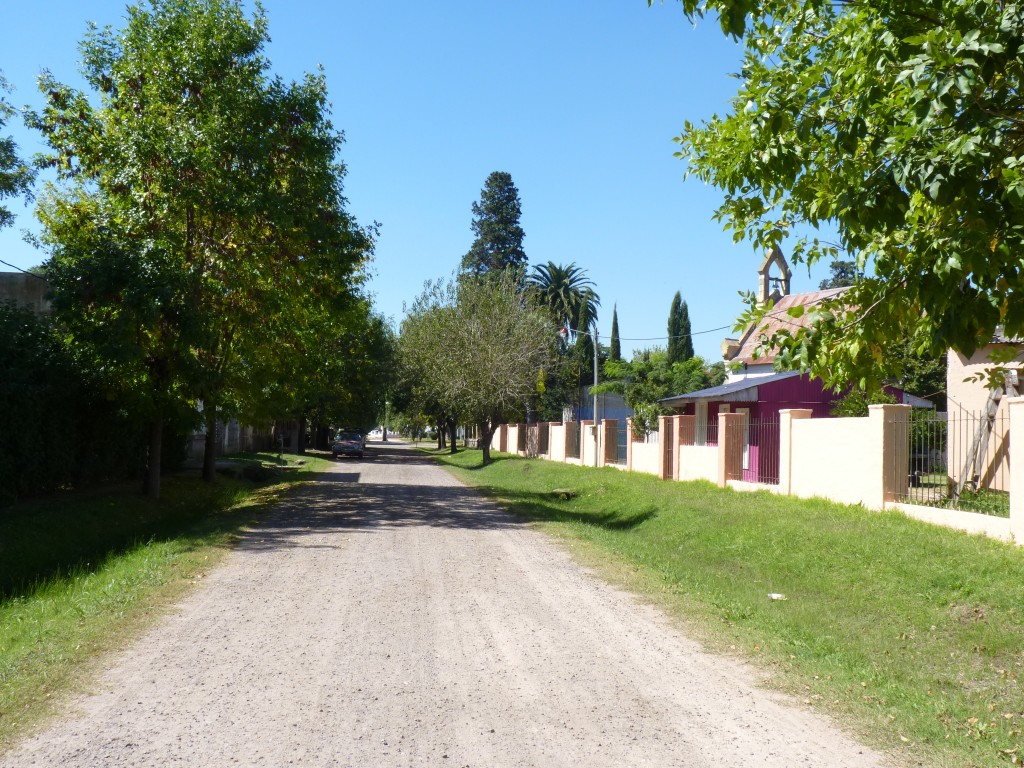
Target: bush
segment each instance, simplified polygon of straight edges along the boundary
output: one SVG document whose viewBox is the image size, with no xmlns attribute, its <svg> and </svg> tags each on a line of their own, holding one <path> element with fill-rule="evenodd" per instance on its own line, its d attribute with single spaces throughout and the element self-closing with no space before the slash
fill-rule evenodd
<svg viewBox="0 0 1024 768">
<path fill-rule="evenodd" d="M 86 360 L 79 360 L 51 321 L 8 303 L 0 303 L 0 400 L 0 498 L 0 506 L 31 496 L 66 488 L 77 488 L 107 481 L 139 476 L 146 457 L 144 432 L 138 419 L 118 400 L 116 383 L 106 380 L 104 372 Z"/>
</svg>

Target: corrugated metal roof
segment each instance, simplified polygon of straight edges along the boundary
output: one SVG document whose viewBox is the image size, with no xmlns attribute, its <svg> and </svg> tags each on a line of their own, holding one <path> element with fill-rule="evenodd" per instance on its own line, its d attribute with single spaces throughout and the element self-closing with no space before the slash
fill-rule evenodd
<svg viewBox="0 0 1024 768">
<path fill-rule="evenodd" d="M 730 400 L 730 399 L 745 400 L 752 398 L 735 397 L 761 385 L 780 381 L 801 375 L 799 371 L 792 371 L 750 378 L 684 394 L 662 399 L 660 403 L 670 406 L 703 399 Z"/>
<path fill-rule="evenodd" d="M 771 363 L 776 355 L 774 349 L 755 359 L 753 355 L 760 342 L 762 336 L 770 337 L 778 330 L 784 328 L 794 333 L 797 328 L 807 327 L 811 318 L 811 314 L 806 312 L 798 318 L 790 316 L 787 310 L 800 306 L 809 307 L 845 292 L 848 288 L 842 287 L 788 295 L 781 297 L 756 329 L 751 325 L 739 341 L 740 347 L 736 355 L 730 360 L 751 363 Z"/>
</svg>

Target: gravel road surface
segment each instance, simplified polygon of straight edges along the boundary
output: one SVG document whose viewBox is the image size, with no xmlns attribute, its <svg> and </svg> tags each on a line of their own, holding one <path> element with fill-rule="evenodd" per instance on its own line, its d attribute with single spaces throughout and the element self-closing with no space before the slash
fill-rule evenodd
<svg viewBox="0 0 1024 768">
<path fill-rule="evenodd" d="M 882 756 L 854 743 L 825 720 L 780 696 L 757 688 L 753 670 L 707 653 L 673 629 L 656 611 L 593 578 L 552 541 L 482 500 L 439 468 L 402 446 L 371 444 L 365 460 L 341 460 L 316 484 L 299 492 L 242 542 L 223 565 L 131 650 L 111 659 L 92 694 L 74 700 L 66 717 L 0 759 L 0 766 L 78 768 L 150 766 L 427 766 L 489 768 L 501 766 L 861 767 L 887 765 Z"/>
</svg>

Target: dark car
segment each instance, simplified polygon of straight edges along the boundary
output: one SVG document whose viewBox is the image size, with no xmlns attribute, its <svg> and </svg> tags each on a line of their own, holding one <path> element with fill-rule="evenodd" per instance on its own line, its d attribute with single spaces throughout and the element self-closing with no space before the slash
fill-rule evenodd
<svg viewBox="0 0 1024 768">
<path fill-rule="evenodd" d="M 362 433 L 351 431 L 337 433 L 331 448 L 334 459 L 341 455 L 349 455 L 359 457 L 363 456 L 364 443 Z"/>
</svg>

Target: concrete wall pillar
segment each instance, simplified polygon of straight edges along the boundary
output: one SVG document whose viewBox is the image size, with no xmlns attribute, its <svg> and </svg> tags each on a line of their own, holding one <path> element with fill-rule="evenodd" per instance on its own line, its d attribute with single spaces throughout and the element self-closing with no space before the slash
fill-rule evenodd
<svg viewBox="0 0 1024 768">
<path fill-rule="evenodd" d="M 1017 396 L 1006 399 L 1009 412 L 1010 447 L 1009 456 L 1010 532 L 1016 544 L 1024 544 L 1024 397 Z"/>
<path fill-rule="evenodd" d="M 673 447 L 674 449 L 673 416 L 659 416 L 659 464 L 659 478 L 664 479 L 671 479 L 674 466 Z"/>
<path fill-rule="evenodd" d="M 602 465 L 617 463 L 617 443 L 618 423 L 618 419 L 605 419 L 602 423 L 602 428 L 603 458 Z"/>
<path fill-rule="evenodd" d="M 744 442 L 744 431 L 743 427 L 746 419 L 746 414 L 722 412 L 718 414 L 719 424 L 718 447 L 718 486 L 727 487 L 729 480 L 742 480 L 742 473 Z"/>
<path fill-rule="evenodd" d="M 627 419 L 627 449 L 626 466 L 628 471 L 632 471 L 633 438 L 633 419 L 629 416 Z"/>
<path fill-rule="evenodd" d="M 909 458 L 910 436 L 909 431 L 910 405 L 894 404 L 869 405 L 869 417 L 879 421 L 881 434 L 880 501 L 879 508 L 888 502 L 893 502 L 905 497 L 908 489 Z"/>
<path fill-rule="evenodd" d="M 683 416 L 676 415 L 671 417 L 672 429 L 672 454 L 673 458 L 670 479 L 674 480 L 678 480 L 680 476 L 681 453 L 680 449 L 682 436 L 681 431 Z"/>
<path fill-rule="evenodd" d="M 501 424 L 498 429 L 498 440 L 497 451 L 502 452 L 507 452 L 508 448 L 508 424 Z"/>
<path fill-rule="evenodd" d="M 787 495 L 791 493 L 792 481 L 793 420 L 811 419 L 812 409 L 781 409 L 780 414 L 779 437 L 779 482 L 780 492 Z"/>
</svg>

